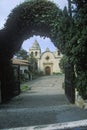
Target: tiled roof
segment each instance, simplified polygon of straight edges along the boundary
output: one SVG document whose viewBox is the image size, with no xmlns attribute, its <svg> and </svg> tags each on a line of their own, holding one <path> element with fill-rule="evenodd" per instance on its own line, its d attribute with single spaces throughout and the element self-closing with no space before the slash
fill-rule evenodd
<svg viewBox="0 0 87 130">
<path fill-rule="evenodd" d="M 14 59 L 12 59 L 12 63 L 15 65 L 23 65 L 28 66 L 29 65 L 29 61 L 27 60 Z"/>
</svg>

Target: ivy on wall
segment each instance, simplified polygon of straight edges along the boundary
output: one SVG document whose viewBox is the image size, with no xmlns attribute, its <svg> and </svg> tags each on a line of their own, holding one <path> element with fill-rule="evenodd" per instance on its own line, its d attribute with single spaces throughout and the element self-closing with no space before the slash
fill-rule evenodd
<svg viewBox="0 0 87 130">
<path fill-rule="evenodd" d="M 25 2 L 23 3 L 18 6 L 12 10 L 12 11 L 8 17 L 8 18 L 5 24 L 5 29 L 10 36 L 9 36 L 11 41 L 12 41 L 13 48 L 15 48 L 17 50 L 16 48 L 20 49 L 19 48 L 24 40 L 27 39 L 35 34 L 35 35 L 46 36 L 51 38 L 51 39 L 54 43 L 56 45 L 58 33 L 58 26 L 60 22 L 60 18 L 63 15 L 61 10 L 53 3 L 49 1 L 45 0 L 31 0 L 27 2 Z M 18 41 L 19 43 L 16 42 Z M 13 54 L 13 49 L 12 52 Z"/>
<path fill-rule="evenodd" d="M 28 0 L 30 1 L 26 1 L 23 3 L 14 8 L 11 13 L 10 13 L 3 29 L 1 30 L 0 31 L 0 43 L 1 41 L 0 48 L 0 53 L 1 51 L 0 58 L 2 59 L 1 66 L 3 69 L 6 68 L 6 66 L 3 67 L 3 63 L 5 65 L 5 59 L 8 59 L 8 61 L 12 58 L 15 53 L 20 49 L 23 42 L 25 40 L 29 38 L 34 35 L 46 36 L 51 38 L 51 39 L 55 45 L 55 46 L 59 48 L 63 54 L 65 54 L 68 58 L 69 63 L 70 63 L 76 66 L 76 71 L 78 76 L 80 72 L 84 72 L 86 70 L 87 73 L 87 57 L 86 53 L 87 49 L 86 43 L 87 45 L 87 2 L 83 2 L 83 6 L 80 6 L 79 1 L 75 0 L 77 7 L 78 12 L 74 15 L 76 16 L 72 18 L 68 15 L 68 12 L 66 6 L 63 11 L 57 7 L 54 3 L 46 0 Z M 85 81 L 83 82 L 85 83 L 78 88 L 82 88 L 84 87 L 84 91 L 86 91 L 87 90 L 87 86 Z M 76 80 L 77 86 L 78 87 L 78 80 L 80 83 L 79 76 Z M 85 72 L 85 77 L 87 76 Z M 82 94 L 80 90 L 78 89 L 80 92 Z M 85 12 L 85 16 L 84 14 Z"/>
</svg>

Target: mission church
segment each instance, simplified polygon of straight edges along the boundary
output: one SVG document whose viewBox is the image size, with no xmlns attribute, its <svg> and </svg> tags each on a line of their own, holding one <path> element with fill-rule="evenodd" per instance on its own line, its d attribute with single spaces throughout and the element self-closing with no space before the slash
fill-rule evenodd
<svg viewBox="0 0 87 130">
<path fill-rule="evenodd" d="M 59 66 L 60 61 L 63 55 L 61 53 L 57 48 L 56 51 L 52 52 L 48 49 L 50 48 L 46 48 L 46 52 L 45 50 L 42 54 L 41 49 L 39 44 L 36 39 L 35 41 L 29 50 L 29 56 L 32 56 L 36 59 L 37 63 L 37 67 L 39 72 L 43 72 L 44 75 L 51 75 L 55 73 L 61 73 L 61 70 Z"/>
</svg>

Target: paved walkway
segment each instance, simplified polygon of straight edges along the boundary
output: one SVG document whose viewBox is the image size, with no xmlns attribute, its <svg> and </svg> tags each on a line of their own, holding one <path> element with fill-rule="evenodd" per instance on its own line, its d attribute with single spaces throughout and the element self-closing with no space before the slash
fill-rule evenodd
<svg viewBox="0 0 87 130">
<path fill-rule="evenodd" d="M 29 126 L 49 124 L 58 123 L 68 122 L 72 121 L 76 121 L 80 120 L 87 119 L 87 110 L 79 108 L 74 105 L 70 104 L 66 97 L 62 88 L 62 84 L 64 79 L 64 76 L 60 75 L 58 76 L 45 76 L 29 82 L 25 84 L 27 84 L 31 90 L 29 88 L 27 91 L 23 92 L 18 96 L 12 99 L 9 103 L 2 105 L 0 105 L 0 130 L 4 129 L 20 127 L 25 127 Z"/>
</svg>

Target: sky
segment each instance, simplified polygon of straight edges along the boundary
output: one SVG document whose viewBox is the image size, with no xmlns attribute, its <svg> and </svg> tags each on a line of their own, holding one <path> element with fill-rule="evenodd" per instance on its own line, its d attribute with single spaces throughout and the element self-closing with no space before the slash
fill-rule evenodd
<svg viewBox="0 0 87 130">
<path fill-rule="evenodd" d="M 2 29 L 3 28 L 5 23 L 8 16 L 11 12 L 11 10 L 21 3 L 25 1 L 26 0 L 0 0 L 0 29 Z M 42 37 L 38 36 L 34 36 L 32 37 L 31 37 L 25 41 L 23 42 L 22 47 L 24 49 L 27 51 L 29 51 L 30 46 L 31 47 L 35 40 L 37 40 L 40 45 L 42 52 L 46 50 L 47 46 L 50 50 L 51 51 L 55 51 L 56 48 L 53 43 L 52 43 L 50 38 L 45 38 L 45 39 Z M 49 0 L 55 2 L 58 6 L 59 8 L 63 9 L 65 5 L 66 7 L 67 5 L 67 0 Z"/>
</svg>

